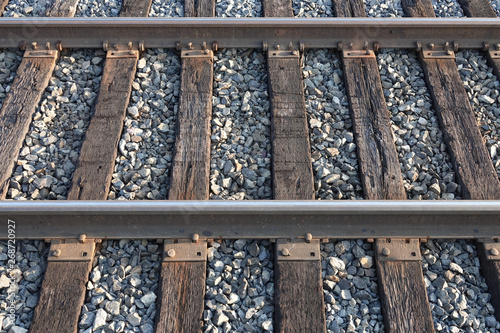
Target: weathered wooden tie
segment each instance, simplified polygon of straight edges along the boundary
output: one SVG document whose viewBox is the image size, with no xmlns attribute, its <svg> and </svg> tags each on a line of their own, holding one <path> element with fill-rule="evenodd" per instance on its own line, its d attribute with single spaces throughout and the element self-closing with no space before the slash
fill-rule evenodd
<svg viewBox="0 0 500 333">
<path fill-rule="evenodd" d="M 465 15 L 469 17 L 492 17 L 496 18 L 497 16 L 489 0 L 457 0 L 461 6 L 463 10 Z"/>
<path fill-rule="evenodd" d="M 310 239 L 306 237 L 306 239 L 277 239 L 275 247 L 275 332 L 287 333 L 292 332 L 296 333 L 301 332 L 326 332 L 326 320 L 323 291 L 320 249 L 319 239 Z"/>
<path fill-rule="evenodd" d="M 72 17 L 75 15 L 77 7 L 79 0 L 52 0 L 50 3 L 45 16 L 50 17 Z"/>
<path fill-rule="evenodd" d="M 184 16 L 189 17 L 215 17 L 215 0 L 185 0 L 184 7 Z"/>
<path fill-rule="evenodd" d="M 272 55 L 278 51 L 268 51 L 268 72 L 272 119 L 273 185 L 274 199 L 285 200 L 314 199 L 314 185 L 312 168 L 309 136 L 303 91 L 302 76 L 298 52 L 296 57 L 276 57 Z M 290 51 L 283 51 L 289 54 Z"/>
<path fill-rule="evenodd" d="M 469 100 L 461 79 L 454 59 L 430 59 L 420 56 L 425 76 L 438 118 L 441 124 L 444 136 L 457 176 L 458 181 L 462 188 L 462 195 L 463 199 L 484 200 L 491 200 L 500 198 L 500 183 L 490 157 L 484 143 Z"/>
<path fill-rule="evenodd" d="M 371 57 L 350 57 L 356 51 L 344 51 L 343 61 L 346 89 L 350 105 L 353 124 L 359 159 L 360 174 L 366 199 L 375 200 L 403 200 L 407 198 L 403 184 L 403 180 L 395 145 L 393 141 L 389 118 L 389 112 L 387 108 L 379 75 L 377 62 L 371 50 Z"/>
<path fill-rule="evenodd" d="M 5 99 L 0 114 L 0 200 L 4 200 L 8 192 L 9 182 L 12 173 L 33 117 L 35 110 L 39 103 L 42 95 L 52 75 L 58 56 L 58 51 L 53 51 L 49 57 L 44 51 L 39 52 L 35 51 L 27 51 L 19 67 L 15 78 L 10 90 Z"/>
<path fill-rule="evenodd" d="M 364 5 L 363 0 L 332 0 L 332 7 L 334 16 L 339 17 L 366 17 L 366 14 Z"/>
<path fill-rule="evenodd" d="M 434 8 L 431 1 L 411 0 L 402 0 L 402 7 L 404 12 L 406 16 L 413 17 L 431 17 L 435 16 Z"/>
<path fill-rule="evenodd" d="M 377 239 L 375 243 L 376 263 L 379 287 L 386 332 L 391 333 L 401 332 L 424 333 L 430 333 L 435 331 L 431 312 L 423 277 L 420 249 L 420 243 L 418 239 Z"/>
<path fill-rule="evenodd" d="M 202 324 L 202 317 L 204 306 L 207 248 L 207 244 L 205 240 L 198 240 L 197 235 L 191 239 L 182 239 L 174 241 L 165 241 L 163 259 L 160 275 L 159 290 L 159 307 L 157 307 L 155 332 L 159 333 L 168 332 L 183 332 L 187 333 L 196 332 L 201 332 Z"/>
<path fill-rule="evenodd" d="M 290 50 L 287 45 L 281 45 L 280 51 L 272 45 L 268 51 L 268 79 L 271 107 L 272 127 L 273 186 L 274 200 L 314 200 L 314 185 L 311 158 L 309 135 L 303 89 L 302 73 L 298 50 Z M 322 288 L 321 265 L 319 254 L 319 240 L 299 239 L 289 240 L 279 239 L 276 243 L 275 268 L 275 332 L 326 332 L 326 321 Z M 291 0 L 273 1 L 267 0 L 263 2 L 265 16 L 293 17 Z"/>
<path fill-rule="evenodd" d="M 150 8 L 153 0 L 123 0 L 123 1 L 119 16 L 122 17 L 149 17 Z"/>
<path fill-rule="evenodd" d="M 376 59 L 372 50 L 343 50 L 344 79 L 349 100 L 358 152 L 361 178 L 366 199 L 379 200 L 405 200 L 406 196 L 399 162 L 392 136 L 388 110 L 385 101 Z M 424 282 L 420 259 L 419 241 L 412 239 L 408 244 L 413 246 L 409 257 L 389 255 L 387 246 L 398 244 L 406 245 L 406 240 L 390 239 L 377 239 L 374 247 L 377 253 L 376 262 L 379 287 L 385 323 L 387 332 L 434 332 L 433 322 Z M 352 4 L 334 1 L 335 13 L 353 13 Z M 364 6 L 357 6 L 353 16 L 366 16 Z M 349 6 L 348 10 L 342 7 Z"/>
<path fill-rule="evenodd" d="M 181 83 L 176 128 L 176 135 L 171 174 L 171 184 L 168 196 L 170 200 L 209 200 L 210 146 L 213 85 L 213 51 L 199 46 L 189 49 L 184 45 L 181 54 L 182 65 L 181 72 Z M 201 332 L 204 303 L 207 249 L 206 240 L 201 240 L 198 235 L 193 235 L 192 239 L 187 240 L 165 241 L 159 288 L 159 307 L 157 311 L 155 332 Z M 215 15 L 215 0 L 204 1 L 200 0 L 196 2 L 187 0 L 185 6 L 185 16 L 211 17 Z"/>
<path fill-rule="evenodd" d="M 212 111 L 213 62 L 210 50 L 210 56 L 201 58 L 195 57 L 182 57 L 181 82 L 176 131 L 176 136 L 171 175 L 171 187 L 169 193 L 169 200 L 209 200 L 210 146 L 210 136 L 211 130 L 210 126 Z M 182 54 L 188 54 L 196 51 L 183 51 Z"/>
<path fill-rule="evenodd" d="M 83 306 L 88 278 L 92 265 L 95 248 L 94 240 L 81 237 L 79 240 L 74 240 L 52 241 L 47 268 L 44 277 L 37 306 L 35 308 L 30 330 L 31 333 L 61 332 L 70 333 L 77 332 L 81 308 Z"/>
<path fill-rule="evenodd" d="M 117 152 L 118 144 L 122 133 L 123 123 L 131 92 L 131 85 L 135 77 L 136 67 L 138 56 L 138 51 L 132 51 L 130 55 L 128 51 L 108 51 L 101 81 L 98 99 L 95 106 L 95 112 L 91 120 L 80 154 L 77 167 L 73 175 L 72 184 L 68 197 L 69 200 L 103 200 L 107 199 Z M 119 57 L 115 57 L 112 53 L 118 53 Z"/>
</svg>

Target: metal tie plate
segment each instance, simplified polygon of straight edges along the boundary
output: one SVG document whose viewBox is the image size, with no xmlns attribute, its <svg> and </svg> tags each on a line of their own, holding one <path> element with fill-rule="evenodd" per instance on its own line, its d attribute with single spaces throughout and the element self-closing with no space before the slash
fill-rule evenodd
<svg viewBox="0 0 500 333">
<path fill-rule="evenodd" d="M 173 240 L 164 240 L 163 262 L 198 262 L 207 260 L 207 245 L 206 241 L 202 240 L 195 242 L 190 239 L 179 239 L 175 244 Z"/>
<path fill-rule="evenodd" d="M 276 251 L 276 256 L 277 260 L 291 261 L 314 260 L 321 260 L 320 251 L 320 244 L 319 239 L 311 239 L 310 242 L 306 242 L 306 240 L 302 239 L 277 239 L 275 247 Z"/>
<path fill-rule="evenodd" d="M 82 241 L 75 239 L 62 239 L 60 240 L 53 240 L 51 243 L 48 261 L 89 261 L 93 260 L 95 247 L 95 239 L 87 239 L 82 242 Z"/>
<path fill-rule="evenodd" d="M 451 50 L 422 50 L 421 53 L 423 58 L 426 59 L 455 59 L 455 53 Z"/>
<path fill-rule="evenodd" d="M 380 261 L 421 261 L 420 244 L 419 239 L 388 238 L 383 238 L 381 239 L 376 239 L 376 249 L 377 259 Z"/>
<path fill-rule="evenodd" d="M 190 49 L 192 50 L 186 49 L 182 49 L 181 52 L 181 58 L 213 58 L 213 51 L 209 49 L 203 49 L 205 50 L 199 49 Z"/>
<path fill-rule="evenodd" d="M 289 58 L 298 59 L 300 55 L 300 52 L 297 50 L 268 50 L 268 58 Z"/>
<path fill-rule="evenodd" d="M 344 50 L 342 51 L 343 57 L 344 59 L 363 58 L 371 58 L 375 59 L 375 54 L 372 50 L 368 49 L 364 50 L 356 50 L 350 49 L 348 50 Z"/>
</svg>

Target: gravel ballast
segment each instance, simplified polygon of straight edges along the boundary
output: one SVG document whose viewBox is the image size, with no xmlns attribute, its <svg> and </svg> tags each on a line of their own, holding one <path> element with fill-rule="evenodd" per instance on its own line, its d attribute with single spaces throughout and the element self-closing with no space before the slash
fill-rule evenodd
<svg viewBox="0 0 500 333">
<path fill-rule="evenodd" d="M 292 0 L 293 11 L 295 17 L 332 17 L 333 15 L 332 4 L 332 0 L 306 0 L 302 1 L 296 0 Z"/>
<path fill-rule="evenodd" d="M 106 241 L 101 244 L 102 248 L 96 254 L 87 287 L 87 294 L 78 325 L 80 333 L 129 332 L 153 333 L 159 273 L 161 265 L 161 252 L 163 247 L 155 241 L 139 240 L 135 241 L 129 240 L 121 240 L 119 241 Z"/>
<path fill-rule="evenodd" d="M 358 332 L 384 332 L 383 319 L 378 291 L 377 278 L 374 259 L 374 252 L 371 244 L 363 240 L 343 240 L 345 241 L 332 242 L 321 244 L 323 290 L 325 298 L 327 331 L 331 333 Z"/>
<path fill-rule="evenodd" d="M 0 52 L 0 110 L 3 105 L 4 100 L 10 90 L 12 84 L 16 75 L 17 70 L 22 60 L 23 53 L 18 50 L 5 50 L 2 52 Z"/>
<path fill-rule="evenodd" d="M 307 51 L 304 58 L 303 73 L 304 92 L 308 119 L 316 197 L 318 199 L 362 199 L 362 190 L 358 172 L 358 162 L 349 107 L 344 85 L 340 59 L 333 53 L 323 50 Z"/>
<path fill-rule="evenodd" d="M 460 5 L 457 0 L 432 0 L 433 6 L 435 11 L 436 17 L 464 17 L 464 14 L 462 9 Z"/>
<path fill-rule="evenodd" d="M 71 183 L 71 179 L 74 171 L 96 99 L 101 77 L 104 53 L 100 51 L 86 50 L 82 51 L 78 50 L 62 54 L 56 66 L 52 77 L 43 95 L 21 149 L 13 175 L 10 180 L 8 198 L 19 200 L 65 199 Z"/>
<path fill-rule="evenodd" d="M 205 297 L 205 310 L 203 315 L 204 325 L 204 332 L 273 332 L 274 296 L 274 283 L 273 260 L 271 243 L 265 240 L 259 241 L 250 241 L 241 239 L 236 241 L 224 240 L 220 242 L 213 242 L 208 248 L 207 277 L 207 287 Z"/>
<path fill-rule="evenodd" d="M 263 16 L 262 7 L 262 2 L 259 0 L 242 0 L 238 1 L 226 0 L 216 0 L 215 17 L 234 17 L 238 18 L 253 17 L 259 17 Z"/>
<path fill-rule="evenodd" d="M 446 199 L 451 200 L 460 196 L 461 191 L 460 187 L 456 182 L 454 173 L 437 117 L 433 109 L 430 95 L 426 87 L 423 72 L 415 53 L 402 50 L 384 50 L 378 54 L 378 62 L 384 94 L 390 115 L 392 128 L 408 199 Z"/>
<path fill-rule="evenodd" d="M 50 6 L 51 1 L 45 0 L 10 0 L 7 5 L 4 9 L 2 16 L 5 17 L 42 17 L 46 15 L 46 11 Z"/>
<path fill-rule="evenodd" d="M 473 50 L 464 50 L 456 54 L 456 60 L 460 75 L 462 79 L 476 117 L 476 120 L 495 168 L 498 175 L 500 178 L 500 96 L 499 92 L 500 88 L 500 84 L 497 77 L 493 74 L 493 70 L 487 64 L 487 60 L 479 51 Z"/>
<path fill-rule="evenodd" d="M 214 58 L 214 86 L 211 142 L 210 199 L 229 199 L 233 200 L 252 199 L 271 199 L 272 195 L 271 184 L 271 169 L 270 116 L 267 81 L 266 60 L 262 53 L 251 50 L 227 49 L 217 54 Z"/>
<path fill-rule="evenodd" d="M 471 242 L 463 240 L 430 240 L 421 246 L 424 277 L 435 325 L 436 331 L 456 333 L 460 332 L 475 333 L 497 332 L 500 328 L 500 323 L 495 319 L 494 310 L 490 302 L 491 296 L 487 291 L 487 286 L 484 279 L 480 274 L 480 265 L 475 245 Z"/>
<path fill-rule="evenodd" d="M 167 199 L 169 176 L 175 138 L 175 129 L 180 83 L 180 58 L 173 50 L 149 49 L 138 60 L 136 76 L 132 86 L 132 93 L 126 116 L 111 184 L 109 199 Z"/>
<path fill-rule="evenodd" d="M 122 4 L 122 0 L 79 0 L 78 3 L 76 12 L 74 17 L 118 17 Z"/>
<path fill-rule="evenodd" d="M 47 258 L 49 247 L 42 241 L 16 241 L 15 264 L 11 269 L 8 254 L 8 243 L 5 241 L 0 241 L 0 309 L 2 310 L 0 316 L 0 332 L 27 333 L 31 323 L 34 309 L 38 301 L 39 293 L 47 263 Z M 14 320 L 9 316 L 7 316 L 7 308 L 14 303 Z"/>
<path fill-rule="evenodd" d="M 365 10 L 368 17 L 400 17 L 405 16 L 401 6 L 401 0 L 364 0 Z"/>
<path fill-rule="evenodd" d="M 149 17 L 184 17 L 184 2 L 176 0 L 153 0 L 151 6 L 150 12 L 149 13 Z"/>
</svg>

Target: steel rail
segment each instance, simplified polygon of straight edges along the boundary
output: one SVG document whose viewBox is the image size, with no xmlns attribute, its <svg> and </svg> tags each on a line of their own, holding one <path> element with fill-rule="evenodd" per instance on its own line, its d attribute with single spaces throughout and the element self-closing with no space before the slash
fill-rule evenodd
<svg viewBox="0 0 500 333">
<path fill-rule="evenodd" d="M 371 48 L 374 42 L 382 48 L 415 48 L 418 42 L 424 46 L 432 43 L 438 46 L 448 42 L 451 46 L 455 42 L 461 48 L 485 48 L 485 42 L 491 45 L 500 44 L 500 20 L 484 18 L 445 19 L 441 18 L 316 18 L 312 19 L 274 18 L 235 19 L 227 18 L 45 18 L 0 18 L 0 48 L 18 47 L 24 41 L 28 46 L 35 42 L 43 50 L 48 41 L 53 48 L 59 40 L 64 48 L 101 48 L 106 40 L 111 45 L 132 43 L 137 48 L 142 40 L 146 48 L 175 48 L 178 42 L 185 46 L 189 41 L 198 48 L 205 41 L 210 47 L 215 41 L 219 48 L 262 48 L 264 41 L 271 48 L 276 44 L 287 47 L 291 42 L 295 49 L 302 43 L 306 48 L 338 48 L 340 42 L 345 47 L 351 43 L 354 48 L 362 47 L 366 41 Z"/>
<path fill-rule="evenodd" d="M 87 201 L 25 202 L 3 201 L 0 205 L 0 220 L 5 225 L 0 230 L 0 239 L 8 238 L 8 219 L 15 222 L 17 239 L 30 239 L 72 238 L 84 233 L 91 238 L 108 238 L 112 239 L 133 238 L 188 238 L 197 233 L 203 238 L 288 238 L 303 237 L 307 232 L 318 238 L 367 238 L 390 237 L 439 238 L 491 238 L 500 236 L 500 201 L 463 201 L 457 202 L 435 201 L 430 202 L 412 201 L 246 201 L 134 201 L 130 202 L 116 201 Z"/>
</svg>

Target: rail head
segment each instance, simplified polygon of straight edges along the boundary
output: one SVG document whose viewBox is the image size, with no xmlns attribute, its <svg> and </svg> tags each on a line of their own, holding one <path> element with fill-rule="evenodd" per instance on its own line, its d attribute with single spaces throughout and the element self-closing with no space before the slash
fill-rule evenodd
<svg viewBox="0 0 500 333">
<path fill-rule="evenodd" d="M 462 201 L 458 202 L 438 201 L 429 202 L 413 201 L 275 201 L 143 201 L 139 202 L 103 201 L 93 201 L 21 202 L 5 201 L 0 203 L 0 219 L 6 222 L 11 219 L 16 225 L 18 238 L 31 239 L 74 238 L 83 233 L 91 238 L 191 238 L 195 233 L 205 238 L 299 238 L 310 232 L 315 238 L 370 238 L 393 237 L 430 238 L 489 238 L 500 237 L 500 201 Z M 8 231 L 5 227 L 0 233 L 0 238 L 8 238 Z"/>
<path fill-rule="evenodd" d="M 355 48 L 364 47 L 366 42 L 369 47 L 392 48 L 416 48 L 420 45 L 451 45 L 462 48 L 484 48 L 485 44 L 492 45 L 500 44 L 500 20 L 484 18 L 349 18 L 321 18 L 309 19 L 287 18 L 251 18 L 242 20 L 230 18 L 40 18 L 1 18 L 0 23 L 0 48 L 10 48 L 35 43 L 41 47 L 49 44 L 53 47 L 59 43 L 65 48 L 101 48 L 106 41 L 111 45 L 132 43 L 137 48 L 141 42 L 146 48 L 174 48 L 190 42 L 194 45 L 200 45 L 204 42 L 211 46 L 215 42 L 219 48 L 259 48 L 277 45 L 287 47 L 292 43 L 293 48 L 340 48 L 350 45 Z"/>
</svg>

